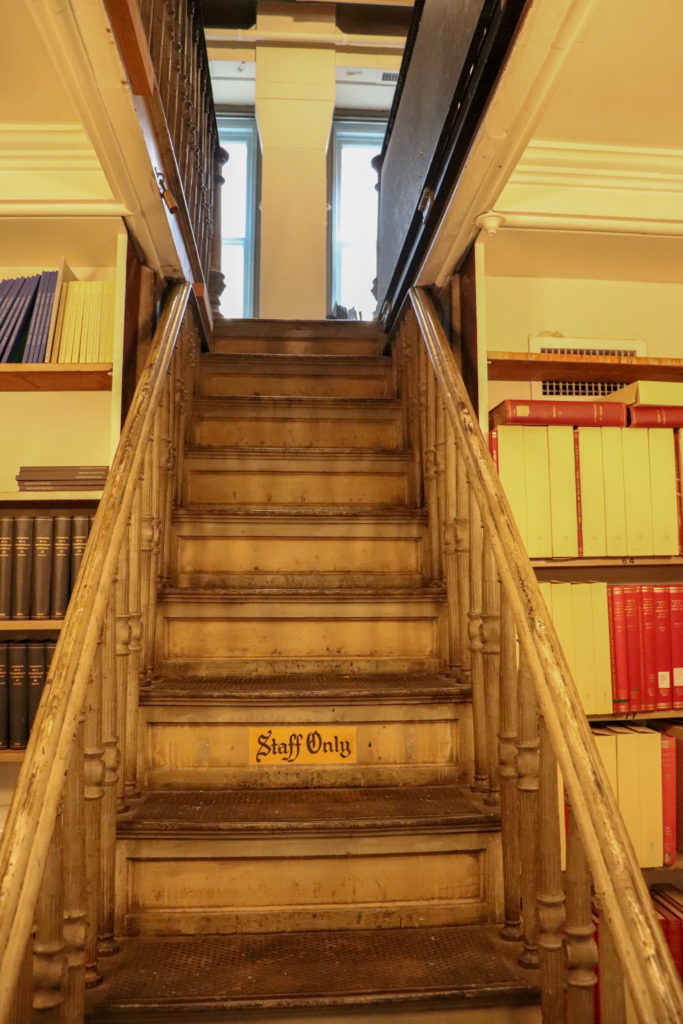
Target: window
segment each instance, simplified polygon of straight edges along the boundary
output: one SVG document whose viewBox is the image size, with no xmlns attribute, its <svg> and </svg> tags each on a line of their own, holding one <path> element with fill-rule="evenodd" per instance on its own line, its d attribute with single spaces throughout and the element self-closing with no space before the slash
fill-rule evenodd
<svg viewBox="0 0 683 1024">
<path fill-rule="evenodd" d="M 373 319 L 377 302 L 371 291 L 376 272 L 377 222 L 377 174 L 371 165 L 372 158 L 380 153 L 386 126 L 385 121 L 340 121 L 333 124 L 332 227 L 332 256 L 331 309 L 338 305 L 354 310 L 360 319 Z"/>
<path fill-rule="evenodd" d="M 220 301 L 220 311 L 223 316 L 241 318 L 254 316 L 256 310 L 255 281 L 258 141 L 255 119 L 251 117 L 218 117 L 220 145 L 228 152 L 229 159 L 224 169 L 225 185 L 222 190 L 221 241 L 221 267 L 226 279 L 226 286 Z"/>
</svg>

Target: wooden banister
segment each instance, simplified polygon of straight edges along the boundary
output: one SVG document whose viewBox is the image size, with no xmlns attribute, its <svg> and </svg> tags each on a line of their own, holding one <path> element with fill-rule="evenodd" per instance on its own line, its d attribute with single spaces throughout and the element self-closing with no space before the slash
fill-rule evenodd
<svg viewBox="0 0 683 1024">
<path fill-rule="evenodd" d="M 546 1005 L 557 1005 L 557 944 L 561 929 L 561 898 L 557 891 L 558 865 L 546 863 L 539 872 L 539 859 L 558 855 L 557 814 L 550 823 L 539 818 L 539 810 L 549 805 L 548 761 L 539 758 L 539 736 L 548 737 L 541 745 L 560 766 L 572 811 L 572 833 L 568 848 L 568 874 L 573 880 L 570 929 L 571 978 L 570 1014 L 585 1003 L 592 980 L 586 904 L 591 886 L 581 863 L 584 857 L 595 893 L 641 1023 L 666 1024 L 683 1021 L 683 990 L 657 919 L 635 855 L 610 787 L 569 669 L 454 358 L 427 291 L 413 287 L 410 297 L 419 330 L 413 329 L 415 353 L 402 334 L 402 346 L 406 353 L 404 378 L 427 357 L 430 368 L 419 376 L 423 386 L 433 372 L 437 390 L 437 406 L 445 408 L 463 470 L 458 483 L 467 487 L 470 498 L 469 525 L 470 594 L 469 625 L 475 728 L 475 787 L 482 788 L 490 767 L 491 732 L 477 727 L 477 702 L 485 701 L 491 678 L 483 686 L 482 617 L 486 610 L 481 587 L 488 587 L 489 605 L 493 595 L 490 567 L 485 581 L 483 568 L 487 550 L 492 554 L 501 584 L 505 614 L 512 617 L 519 644 L 518 813 L 526 826 L 519 839 L 524 946 L 528 963 L 540 956 L 542 978 L 552 978 L 553 992 Z M 504 697 L 501 739 L 505 747 L 503 782 L 509 796 L 511 730 L 517 726 Z M 421 423 L 426 427 L 432 411 L 420 405 Z M 511 657 L 509 650 L 502 661 L 506 674 L 510 677 Z M 402 331 L 411 333 L 412 314 L 407 313 Z M 438 502 L 431 498 L 429 516 L 438 514 Z M 541 935 L 536 934 L 537 902 L 539 906 Z M 544 1021 L 558 1019 L 548 1009 Z M 431 525 L 431 536 L 438 534 L 438 526 Z M 422 392 L 428 403 L 429 387 Z"/>
<path fill-rule="evenodd" d="M 34 999 L 49 1010 L 58 999 L 65 1024 L 81 1024 L 83 1009 L 83 985 L 99 981 L 97 958 L 112 952 L 113 826 L 116 803 L 135 783 L 125 774 L 135 762 L 135 707 L 127 690 L 134 689 L 141 663 L 118 665 L 144 651 L 156 608 L 148 596 L 136 605 L 141 581 L 146 595 L 151 588 L 148 578 L 141 579 L 135 539 L 140 528 L 141 495 L 153 490 L 152 508 L 163 503 L 176 482 L 165 474 L 159 438 L 160 409 L 166 408 L 180 381 L 192 377 L 190 350 L 199 343 L 199 333 L 180 330 L 186 316 L 191 285 L 175 285 L 161 318 L 109 474 L 55 652 L 0 845 L 0 1017 L 1 1024 L 18 1024 L 17 1007 L 26 1003 L 24 969 L 35 915 Z M 123 751 L 123 782 L 118 778 L 119 748 Z M 174 444 L 178 444 L 179 421 L 171 424 Z"/>
</svg>

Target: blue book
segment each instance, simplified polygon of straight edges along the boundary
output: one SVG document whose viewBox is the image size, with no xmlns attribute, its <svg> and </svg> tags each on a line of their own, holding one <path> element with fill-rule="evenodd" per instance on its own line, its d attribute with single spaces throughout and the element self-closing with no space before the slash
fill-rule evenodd
<svg viewBox="0 0 683 1024">
<path fill-rule="evenodd" d="M 7 327 L 0 342 L 0 362 L 5 363 L 15 360 L 17 355 L 20 360 L 26 328 L 31 315 L 40 277 L 39 273 L 24 280 L 11 312 Z"/>
<path fill-rule="evenodd" d="M 10 279 L 3 283 L 8 285 L 7 289 L 3 292 L 3 296 L 0 302 L 0 337 L 2 336 L 6 322 L 11 313 L 16 298 L 25 279 L 21 277 Z"/>
<path fill-rule="evenodd" d="M 23 363 L 38 363 L 44 361 L 46 347 L 52 307 L 58 275 L 58 271 L 44 271 L 40 277 L 34 306 L 22 359 Z"/>
</svg>

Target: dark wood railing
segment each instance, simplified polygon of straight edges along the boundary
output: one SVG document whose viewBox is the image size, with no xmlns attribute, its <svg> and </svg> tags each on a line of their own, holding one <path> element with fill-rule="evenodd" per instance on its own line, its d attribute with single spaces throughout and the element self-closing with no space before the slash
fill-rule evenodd
<svg viewBox="0 0 683 1024">
<path fill-rule="evenodd" d="M 672 1024 L 683 1021 L 683 990 L 599 756 L 579 696 L 451 350 L 427 292 L 414 288 L 410 292 L 414 311 L 406 312 L 393 337 L 392 355 L 415 454 L 416 483 L 425 493 L 436 573 L 445 581 L 449 608 L 450 651 L 454 666 L 471 682 L 475 747 L 474 788 L 501 808 L 504 880 L 504 938 L 519 942 L 521 964 L 540 967 L 543 1024 L 592 1024 L 598 955 L 591 917 L 592 897 L 600 909 L 599 971 L 602 1024 L 625 1024 L 624 978 L 641 1024 Z M 557 765 L 562 772 L 570 806 L 567 828 L 565 886 L 562 882 Z"/>
</svg>

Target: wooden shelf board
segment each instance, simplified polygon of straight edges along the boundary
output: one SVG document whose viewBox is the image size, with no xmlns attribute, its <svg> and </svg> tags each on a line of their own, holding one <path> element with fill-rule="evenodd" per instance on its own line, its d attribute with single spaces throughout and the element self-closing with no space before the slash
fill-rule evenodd
<svg viewBox="0 0 683 1024">
<path fill-rule="evenodd" d="M 606 381 L 624 384 L 639 380 L 651 380 L 683 382 L 683 359 L 659 359 L 639 357 L 607 356 L 575 356 L 563 353 L 488 352 L 488 380 L 505 381 L 536 381 L 549 380 L 572 381 Z"/>
<path fill-rule="evenodd" d="M 0 492 L 0 502 L 25 503 L 32 503 L 42 502 L 46 503 L 65 502 L 94 502 L 99 501 L 102 495 L 102 490 L 84 491 L 44 491 Z"/>
<path fill-rule="evenodd" d="M 112 391 L 112 363 L 56 364 L 0 364 L 0 391 L 28 392 L 33 391 Z"/>
<path fill-rule="evenodd" d="M 18 750 L 4 749 L 0 749 L 0 763 L 17 762 L 23 761 L 25 754 L 25 749 Z"/>
<path fill-rule="evenodd" d="M 683 852 L 677 851 L 676 859 L 672 865 L 650 868 L 641 868 L 645 880 L 648 886 L 665 883 L 673 883 L 681 887 L 683 886 Z"/>
<path fill-rule="evenodd" d="M 610 568 L 648 566 L 672 566 L 683 565 L 683 556 L 677 555 L 675 556 L 618 556 L 608 557 L 531 559 L 533 568 Z"/>
<path fill-rule="evenodd" d="M 29 633 L 42 632 L 52 632 L 60 630 L 63 624 L 64 620 L 42 619 L 44 620 L 28 619 L 23 620 L 13 619 L 4 619 L 0 621 L 0 633 L 16 632 L 25 632 Z"/>
<path fill-rule="evenodd" d="M 683 709 L 659 709 L 661 710 L 634 712 L 605 714 L 590 714 L 587 716 L 590 722 L 613 721 L 635 721 L 683 718 Z"/>
</svg>

